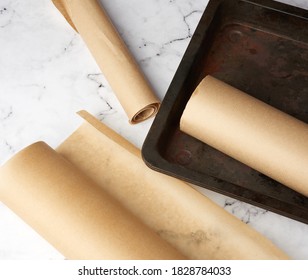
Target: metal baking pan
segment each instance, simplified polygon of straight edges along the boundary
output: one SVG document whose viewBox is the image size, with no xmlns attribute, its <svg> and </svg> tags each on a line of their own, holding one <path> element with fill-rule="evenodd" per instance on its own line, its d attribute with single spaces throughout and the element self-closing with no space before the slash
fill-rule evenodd
<svg viewBox="0 0 308 280">
<path fill-rule="evenodd" d="M 308 224 L 308 198 L 294 191 L 184 133 L 179 130 L 179 121 L 185 106 L 192 93 L 203 77 L 209 74 L 303 121 L 308 123 L 308 11 L 273 1 L 267 0 L 210 0 L 172 81 L 156 117 L 145 140 L 142 150 L 143 159 L 150 168 L 217 192 L 252 204 Z"/>
</svg>

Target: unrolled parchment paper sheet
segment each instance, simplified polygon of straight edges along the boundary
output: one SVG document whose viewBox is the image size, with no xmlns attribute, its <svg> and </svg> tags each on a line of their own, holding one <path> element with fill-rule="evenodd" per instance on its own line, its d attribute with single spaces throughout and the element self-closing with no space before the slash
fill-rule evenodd
<svg viewBox="0 0 308 280">
<path fill-rule="evenodd" d="M 193 259 L 284 259 L 288 257 L 270 241 L 247 225 L 236 218 L 184 182 L 149 169 L 142 160 L 138 149 L 122 137 L 114 132 L 85 111 L 79 113 L 86 121 L 64 142 L 56 149 L 59 153 L 99 185 L 163 238 L 170 243 L 187 257 Z"/>
<path fill-rule="evenodd" d="M 151 87 L 139 68 L 136 62 L 118 33 L 107 14 L 97 0 L 52 0 L 55 5 L 68 21 L 79 33 L 83 39 L 109 83 L 126 113 L 131 123 L 134 124 L 147 119 L 157 113 L 160 104 Z"/>
<path fill-rule="evenodd" d="M 180 121 L 180 130 L 198 139 L 285 185 L 308 197 L 308 124 L 296 119 L 245 93 L 234 88 L 210 76 L 206 76 L 196 89 L 187 104 Z"/>
<path fill-rule="evenodd" d="M 43 237 L 48 241 L 68 259 L 183 259 L 183 256 L 122 206 L 93 181 L 43 142 L 38 142 L 21 151 L 0 169 L 0 199 Z"/>
</svg>

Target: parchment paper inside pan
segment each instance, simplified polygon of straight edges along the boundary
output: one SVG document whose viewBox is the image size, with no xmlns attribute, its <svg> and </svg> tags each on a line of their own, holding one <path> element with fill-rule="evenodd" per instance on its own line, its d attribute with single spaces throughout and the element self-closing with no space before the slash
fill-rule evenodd
<svg viewBox="0 0 308 280">
<path fill-rule="evenodd" d="M 179 122 L 183 111 L 193 91 L 206 75 L 211 75 L 253 96 L 282 111 L 308 123 L 308 15 L 307 11 L 270 0 L 236 1 L 211 0 L 208 5 L 174 77 L 163 102 L 160 110 L 149 132 L 142 149 L 143 158 L 149 167 L 195 184 L 258 206 L 308 224 L 308 199 L 294 191 L 203 143 L 179 130 Z"/>
</svg>

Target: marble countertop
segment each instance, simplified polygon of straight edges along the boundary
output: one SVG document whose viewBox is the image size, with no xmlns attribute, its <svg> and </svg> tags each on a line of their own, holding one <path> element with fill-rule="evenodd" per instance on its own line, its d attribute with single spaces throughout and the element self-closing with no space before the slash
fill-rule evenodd
<svg viewBox="0 0 308 280">
<path fill-rule="evenodd" d="M 75 113 L 84 108 L 140 148 L 153 121 L 149 120 L 134 126 L 130 125 L 123 110 L 81 38 L 70 26 L 55 8 L 50 0 L 0 0 L 0 165 L 30 143 L 42 140 L 55 148 L 83 122 Z M 208 1 L 204 0 L 112 0 L 101 0 L 120 33 L 159 97 L 163 98 Z M 266 236 L 294 259 L 308 259 L 308 225 L 284 217 L 256 207 L 197 187 L 197 189 L 217 202 L 221 206 Z M 0 202 L 0 259 L 63 259 L 62 255 L 53 248 L 9 209 Z M 285 0 L 281 2 L 308 9 L 308 0 Z"/>
</svg>

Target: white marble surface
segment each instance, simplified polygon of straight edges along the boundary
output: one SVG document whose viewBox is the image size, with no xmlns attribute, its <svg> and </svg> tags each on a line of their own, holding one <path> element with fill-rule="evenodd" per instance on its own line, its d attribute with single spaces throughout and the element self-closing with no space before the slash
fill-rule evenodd
<svg viewBox="0 0 308 280">
<path fill-rule="evenodd" d="M 134 126 L 128 124 L 125 114 L 79 35 L 68 25 L 49 0 L 0 0 L 0 165 L 25 146 L 39 140 L 46 141 L 50 146 L 55 147 L 80 125 L 81 121 L 75 112 L 81 109 L 87 110 L 140 148 L 153 120 Z M 207 4 L 208 0 L 112 0 L 101 0 L 128 46 L 153 86 L 158 96 L 162 99 L 168 87 L 198 22 Z M 265 235 L 295 259 L 308 259 L 308 226 L 239 201 L 197 188 L 203 193 L 209 196 L 226 209 Z M 4 205 L 0 203 L 0 259 L 62 259 L 62 256 Z M 283 2 L 308 9 L 308 0 L 283 0 Z"/>
</svg>

